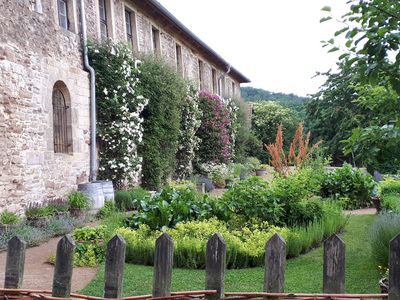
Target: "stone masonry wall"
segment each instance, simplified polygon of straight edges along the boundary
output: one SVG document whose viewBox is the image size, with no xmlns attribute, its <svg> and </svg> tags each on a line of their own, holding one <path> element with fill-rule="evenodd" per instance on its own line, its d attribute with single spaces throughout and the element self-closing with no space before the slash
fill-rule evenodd
<svg viewBox="0 0 400 300">
<path fill-rule="evenodd" d="M 89 85 L 87 73 L 82 70 L 80 47 L 78 35 L 58 27 L 54 7 L 56 1 L 42 0 L 39 10 L 29 1 L 2 1 L 0 5 L 0 161 L 0 210 L 6 209 L 20 211 L 31 202 L 41 201 L 51 198 L 64 196 L 70 189 L 76 189 L 77 182 L 87 180 L 89 159 L 88 147 L 89 139 Z M 54 154 L 53 143 L 52 94 L 54 84 L 59 80 L 63 81 L 69 90 L 71 103 L 73 146 L 73 154 Z"/>
</svg>

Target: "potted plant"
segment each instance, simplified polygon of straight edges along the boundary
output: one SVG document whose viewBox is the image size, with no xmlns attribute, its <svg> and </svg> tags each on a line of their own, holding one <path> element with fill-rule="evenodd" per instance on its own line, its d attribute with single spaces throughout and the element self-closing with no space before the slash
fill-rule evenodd
<svg viewBox="0 0 400 300">
<path fill-rule="evenodd" d="M 0 215 L 0 233 L 7 232 L 11 229 L 15 227 L 19 224 L 21 219 L 16 213 L 5 210 Z"/>
<path fill-rule="evenodd" d="M 267 174 L 267 165 L 263 164 L 260 164 L 256 170 L 255 169 L 256 175 L 257 176 L 263 176 Z"/>
<path fill-rule="evenodd" d="M 76 218 L 83 219 L 85 216 L 86 212 L 90 207 L 90 201 L 88 197 L 81 192 L 77 191 L 73 191 L 68 194 L 68 201 L 70 214 L 71 216 Z"/>
<path fill-rule="evenodd" d="M 49 208 L 49 207 L 40 203 L 31 203 L 25 211 L 25 215 L 27 220 L 27 224 L 33 226 L 33 227 L 42 228 L 47 226 L 49 218 L 52 214 L 52 212 Z"/>
<path fill-rule="evenodd" d="M 53 216 L 57 219 L 63 219 L 68 217 L 69 215 L 69 204 L 64 199 L 60 198 L 54 198 L 56 199 L 52 199 L 47 202 L 48 209 L 51 211 Z"/>
</svg>

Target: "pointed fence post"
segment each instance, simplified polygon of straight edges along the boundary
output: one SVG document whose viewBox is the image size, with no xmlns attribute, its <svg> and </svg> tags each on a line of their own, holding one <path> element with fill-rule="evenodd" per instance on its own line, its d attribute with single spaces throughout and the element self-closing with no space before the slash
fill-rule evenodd
<svg viewBox="0 0 400 300">
<path fill-rule="evenodd" d="M 226 244 L 223 238 L 219 233 L 215 233 L 207 242 L 206 255 L 206 271 L 205 286 L 206 290 L 217 290 L 217 294 L 210 295 L 206 295 L 206 300 L 212 300 L 219 299 L 224 297 L 224 283 L 226 263 Z"/>
<path fill-rule="evenodd" d="M 388 296 L 389 300 L 400 300 L 400 234 L 399 234 L 390 241 L 389 260 L 389 291 Z"/>
<path fill-rule="evenodd" d="M 119 235 L 116 235 L 108 242 L 107 247 L 105 267 L 105 277 L 104 298 L 121 298 L 122 296 L 124 266 L 125 260 L 126 244 L 123 238 Z"/>
<path fill-rule="evenodd" d="M 58 242 L 56 256 L 56 260 L 53 281 L 52 296 L 54 297 L 69 298 L 71 291 L 71 284 L 73 265 L 73 259 L 75 247 L 75 243 L 70 234 L 67 234 Z"/>
<path fill-rule="evenodd" d="M 24 269 L 25 257 L 26 246 L 26 242 L 19 237 L 15 236 L 9 240 L 8 244 L 6 266 L 5 277 L 4 288 L 16 289 L 21 288 L 23 280 Z"/>
<path fill-rule="evenodd" d="M 286 244 L 284 239 L 276 232 L 266 243 L 265 263 L 264 284 L 264 292 L 273 293 L 280 293 L 284 292 L 284 281 L 286 258 Z"/>
<path fill-rule="evenodd" d="M 345 245 L 343 241 L 335 234 L 334 234 L 324 241 L 324 251 L 323 274 L 323 293 L 345 293 Z"/>
<path fill-rule="evenodd" d="M 154 262 L 153 292 L 152 293 L 153 297 L 166 297 L 171 295 L 172 270 L 173 266 L 173 252 L 174 248 L 172 239 L 167 233 L 163 233 L 156 241 L 155 257 Z"/>
</svg>

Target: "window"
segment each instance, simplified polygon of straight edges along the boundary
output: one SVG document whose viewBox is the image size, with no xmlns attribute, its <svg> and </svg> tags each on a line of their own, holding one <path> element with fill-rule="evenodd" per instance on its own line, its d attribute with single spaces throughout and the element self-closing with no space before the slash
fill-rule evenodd
<svg viewBox="0 0 400 300">
<path fill-rule="evenodd" d="M 68 30 L 69 28 L 68 11 L 68 7 L 67 0 L 59 0 L 57 1 L 58 9 L 58 14 L 59 26 L 63 28 Z"/>
<path fill-rule="evenodd" d="M 217 84 L 218 86 L 217 79 L 216 71 L 213 67 L 212 72 L 212 91 L 214 94 L 218 94 L 218 91 Z"/>
<path fill-rule="evenodd" d="M 100 28 L 100 35 L 102 40 L 106 40 L 108 37 L 108 30 L 107 15 L 107 11 L 106 0 L 99 0 L 99 10 Z"/>
<path fill-rule="evenodd" d="M 69 94 L 68 90 L 66 86 L 63 82 L 59 81 L 54 85 L 52 95 L 53 117 L 53 130 L 54 152 L 57 153 L 72 153 L 72 132 L 71 111 L 69 105 Z"/>
<path fill-rule="evenodd" d="M 224 97 L 225 97 L 225 76 L 221 76 L 218 81 L 218 84 L 219 96 Z"/>
<path fill-rule="evenodd" d="M 154 27 L 152 27 L 152 39 L 153 51 L 155 54 L 159 54 L 161 53 L 160 44 L 160 34 L 159 30 Z"/>
<path fill-rule="evenodd" d="M 236 87 L 234 82 L 233 81 L 231 85 L 232 89 L 232 96 L 235 96 L 236 92 Z"/>
<path fill-rule="evenodd" d="M 126 34 L 126 38 L 127 42 L 131 45 L 134 50 L 137 50 L 138 48 L 137 36 L 136 29 L 136 20 L 135 13 L 129 10 L 125 9 L 125 22 Z"/>
<path fill-rule="evenodd" d="M 176 58 L 177 70 L 179 74 L 183 74 L 183 64 L 182 51 L 182 47 L 178 44 L 176 44 Z"/>
<path fill-rule="evenodd" d="M 199 87 L 201 91 L 204 87 L 203 78 L 203 70 L 204 66 L 203 65 L 204 63 L 200 60 L 198 60 L 198 68 L 199 74 L 198 72 L 199 80 Z"/>
</svg>

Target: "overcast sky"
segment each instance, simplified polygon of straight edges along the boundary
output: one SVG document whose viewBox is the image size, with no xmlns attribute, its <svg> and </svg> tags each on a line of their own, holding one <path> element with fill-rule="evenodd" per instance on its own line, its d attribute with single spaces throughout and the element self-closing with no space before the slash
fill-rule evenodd
<svg viewBox="0 0 400 300">
<path fill-rule="evenodd" d="M 347 11 L 346 0 L 157 0 L 187 27 L 237 69 L 253 82 L 247 85 L 275 92 L 293 93 L 304 96 L 317 91 L 319 86 L 324 82 L 324 78 L 312 78 L 317 71 L 325 71 L 335 67 L 338 53 L 327 53 L 327 48 L 322 48 L 321 40 L 329 40 L 335 31 L 341 28 L 339 23 L 332 21 L 319 24 L 320 18 L 327 15 L 320 10 L 325 5 L 331 6 L 334 15 L 340 16 Z"/>
</svg>

